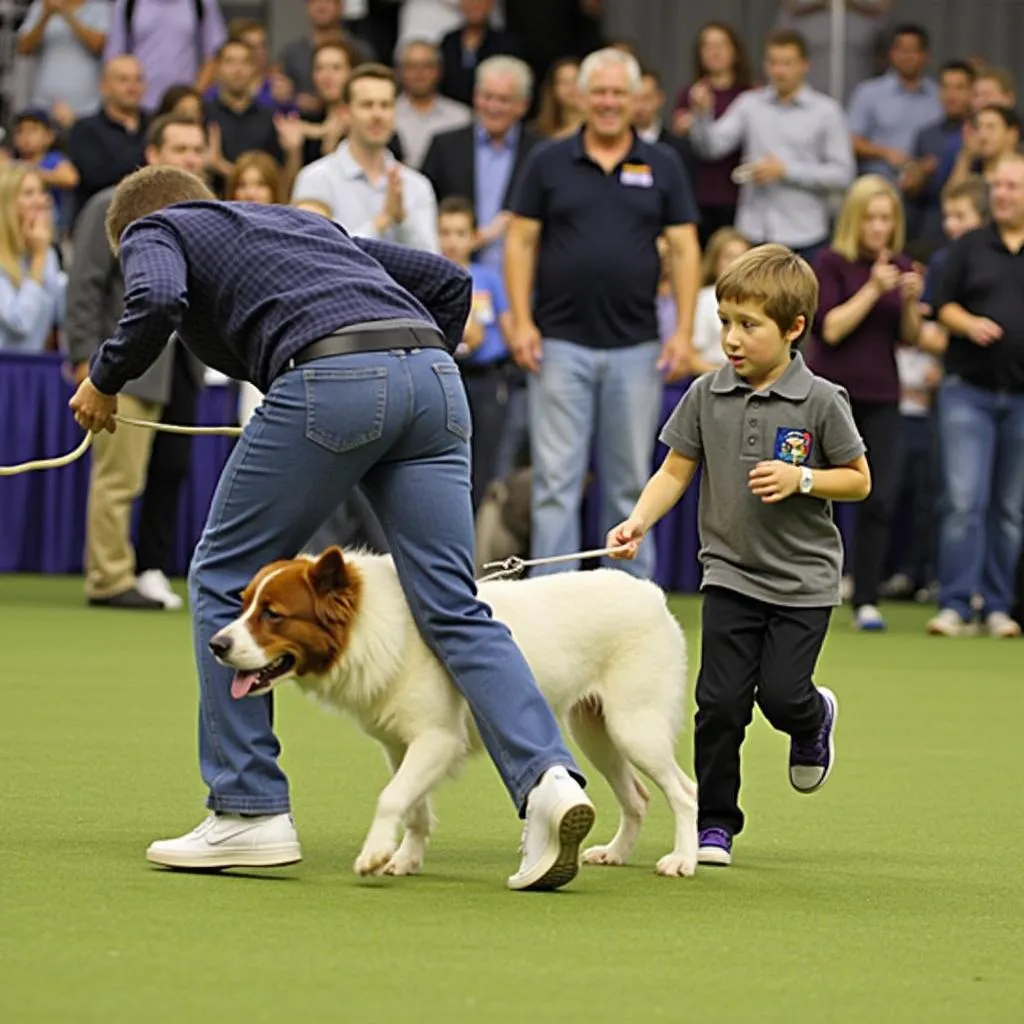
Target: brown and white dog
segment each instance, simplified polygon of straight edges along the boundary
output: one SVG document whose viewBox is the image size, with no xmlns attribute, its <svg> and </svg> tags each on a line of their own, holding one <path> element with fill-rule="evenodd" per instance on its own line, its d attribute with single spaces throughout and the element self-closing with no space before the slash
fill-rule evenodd
<svg viewBox="0 0 1024 1024">
<path fill-rule="evenodd" d="M 272 563 L 261 570 L 243 592 L 243 614 L 213 638 L 211 646 L 221 663 L 236 669 L 231 692 L 236 699 L 263 694 L 286 679 L 333 709 L 349 712 L 364 731 L 380 742 L 395 773 L 379 797 L 376 815 L 354 867 L 358 873 L 410 874 L 420 870 L 430 834 L 429 792 L 481 746 L 468 706 L 416 629 L 391 558 L 361 553 L 344 554 L 335 546 L 319 556 Z M 557 574 L 519 581 L 482 582 L 479 596 L 509 629 L 524 654 L 546 699 L 613 790 L 622 809 L 618 831 L 609 843 L 584 852 L 585 863 L 614 865 L 625 863 L 636 842 L 649 797 L 635 769 L 647 774 L 663 791 L 675 819 L 675 847 L 656 864 L 660 875 L 692 876 L 697 862 L 696 787 L 676 763 L 674 750 L 684 711 L 687 645 L 659 587 L 611 568 L 592 572 Z"/>
</svg>

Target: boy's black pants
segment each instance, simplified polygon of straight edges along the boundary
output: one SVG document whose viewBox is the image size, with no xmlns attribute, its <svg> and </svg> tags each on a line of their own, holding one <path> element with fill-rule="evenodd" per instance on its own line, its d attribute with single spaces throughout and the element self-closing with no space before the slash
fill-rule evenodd
<svg viewBox="0 0 1024 1024">
<path fill-rule="evenodd" d="M 720 827 L 735 835 L 743 829 L 744 817 L 738 803 L 740 784 L 740 749 L 756 703 L 774 728 L 798 739 L 814 738 L 824 722 L 824 703 L 812 681 L 816 662 L 826 635 L 832 609 L 828 607 L 787 607 L 766 603 L 724 588 L 707 587 L 703 599 L 701 665 L 696 688 L 695 764 L 698 786 L 698 828 Z"/>
</svg>

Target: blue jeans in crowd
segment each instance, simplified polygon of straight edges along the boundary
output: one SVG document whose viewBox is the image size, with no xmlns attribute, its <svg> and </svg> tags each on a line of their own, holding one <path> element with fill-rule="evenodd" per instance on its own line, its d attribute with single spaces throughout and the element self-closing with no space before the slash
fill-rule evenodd
<svg viewBox="0 0 1024 1024">
<path fill-rule="evenodd" d="M 594 349 L 568 341 L 544 339 L 540 371 L 528 380 L 529 423 L 533 476 L 531 556 L 536 558 L 574 553 L 581 549 L 581 503 L 594 440 L 601 493 L 601 547 L 606 532 L 628 517 L 649 477 L 661 409 L 662 379 L 656 366 L 661 346 L 657 341 L 615 349 Z M 645 578 L 653 577 L 655 567 L 654 534 L 647 534 L 634 561 L 614 561 L 615 566 Z M 576 561 L 535 568 L 534 573 L 578 570 Z"/>
<path fill-rule="evenodd" d="M 279 744 L 272 727 L 273 695 L 235 700 L 229 695 L 233 671 L 218 664 L 208 648 L 210 638 L 241 613 L 240 593 L 261 566 L 296 552 L 360 482 L 381 523 L 417 627 L 469 703 L 485 745 L 521 814 L 528 794 L 547 768 L 561 764 L 581 778 L 552 714 L 509 631 L 476 596 L 473 566 L 473 520 L 470 490 L 470 414 L 458 367 L 443 350 L 425 349 L 326 357 L 280 374 L 247 427 L 222 473 L 188 579 L 200 686 L 199 756 L 202 776 L 209 789 L 208 807 L 216 811 L 249 814 L 283 813 L 289 809 L 288 782 L 278 763 Z"/>
<path fill-rule="evenodd" d="M 975 593 L 982 595 L 985 615 L 995 612 L 1009 613 L 1013 605 L 1016 572 L 1024 533 L 1024 395 L 981 389 L 949 376 L 941 386 L 937 407 L 943 478 L 943 508 L 939 554 L 940 608 L 955 610 L 965 621 L 971 618 L 970 602 Z"/>
</svg>

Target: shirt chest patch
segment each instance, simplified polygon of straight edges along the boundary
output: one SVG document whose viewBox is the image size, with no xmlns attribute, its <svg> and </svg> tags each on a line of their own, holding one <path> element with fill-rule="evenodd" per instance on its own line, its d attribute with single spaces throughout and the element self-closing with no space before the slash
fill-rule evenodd
<svg viewBox="0 0 1024 1024">
<path fill-rule="evenodd" d="M 803 428 L 779 427 L 776 432 L 773 454 L 774 459 L 796 466 L 804 465 L 811 456 L 814 441 L 811 432 Z"/>
<path fill-rule="evenodd" d="M 623 186 L 630 187 L 651 188 L 654 184 L 654 179 L 651 167 L 645 164 L 629 163 L 621 165 L 620 182 Z"/>
</svg>

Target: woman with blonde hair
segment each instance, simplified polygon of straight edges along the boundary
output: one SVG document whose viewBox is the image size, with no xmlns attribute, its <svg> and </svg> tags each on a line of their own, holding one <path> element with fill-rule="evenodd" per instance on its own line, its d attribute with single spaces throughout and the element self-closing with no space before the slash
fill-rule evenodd
<svg viewBox="0 0 1024 1024">
<path fill-rule="evenodd" d="M 583 120 L 578 84 L 579 62 L 576 58 L 568 57 L 555 61 L 545 78 L 539 97 L 539 111 L 534 127 L 535 131 L 541 138 L 550 139 L 564 138 L 579 130 Z"/>
<path fill-rule="evenodd" d="M 830 246 L 819 253 L 814 264 L 820 287 L 819 308 L 808 344 L 807 363 L 815 373 L 844 387 L 849 396 L 856 423 L 866 445 L 872 472 L 872 494 L 858 509 L 853 558 L 853 604 L 856 628 L 873 632 L 886 629 L 877 605 L 897 487 L 900 383 L 895 352 L 900 345 L 917 345 L 922 322 L 919 306 L 924 280 L 904 254 L 905 228 L 902 200 L 893 183 L 878 175 L 865 175 L 857 179 L 846 194 Z"/>
<path fill-rule="evenodd" d="M 54 247 L 54 221 L 52 199 L 39 174 L 21 163 L 0 166 L 0 350 L 27 352 L 43 352 L 53 328 L 64 321 L 67 277 L 60 271 Z"/>
<path fill-rule="evenodd" d="M 280 167 L 270 155 L 262 151 L 250 150 L 239 155 L 225 184 L 225 198 L 230 201 L 241 201 L 265 204 L 276 204 L 284 201 L 282 176 Z"/>
</svg>

